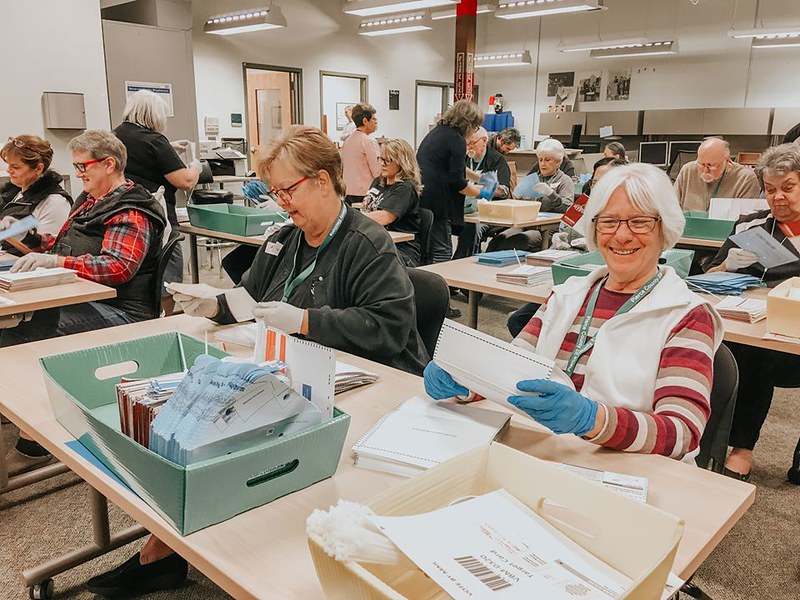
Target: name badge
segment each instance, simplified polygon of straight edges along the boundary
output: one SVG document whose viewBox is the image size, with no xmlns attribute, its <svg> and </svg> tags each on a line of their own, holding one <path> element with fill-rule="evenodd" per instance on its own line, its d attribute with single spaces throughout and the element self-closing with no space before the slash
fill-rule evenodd
<svg viewBox="0 0 800 600">
<path fill-rule="evenodd" d="M 284 245 L 279 242 L 267 242 L 265 250 L 266 254 L 276 256 L 279 254 Z"/>
</svg>

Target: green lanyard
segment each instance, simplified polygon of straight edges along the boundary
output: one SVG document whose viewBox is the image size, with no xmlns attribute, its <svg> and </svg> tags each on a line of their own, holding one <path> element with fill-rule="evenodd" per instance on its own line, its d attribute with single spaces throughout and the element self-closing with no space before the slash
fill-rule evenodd
<svg viewBox="0 0 800 600">
<path fill-rule="evenodd" d="M 292 277 L 297 267 L 297 259 L 302 241 L 298 238 L 298 244 L 294 255 L 292 269 L 285 283 L 282 299 L 283 302 L 287 302 L 289 297 L 294 290 L 308 278 L 315 268 L 320 254 L 335 236 L 344 220 L 347 210 L 346 205 L 342 203 L 342 207 L 334 225 L 316 251 L 315 257 L 311 264 L 293 278 Z"/>
<path fill-rule="evenodd" d="M 572 375 L 581 356 L 594 346 L 595 340 L 595 336 L 587 340 L 590 327 L 599 294 L 602 287 L 607 278 L 606 275 L 595 288 L 587 305 L 586 312 L 581 324 L 577 341 L 574 349 L 568 361 L 566 368 L 564 369 L 568 376 Z M 658 271 L 656 275 L 647 282 L 617 310 L 614 316 L 624 314 L 628 312 L 639 302 L 650 293 L 663 277 L 663 272 Z"/>
<path fill-rule="evenodd" d="M 718 181 L 712 193 L 711 194 L 710 198 L 716 198 L 722 182 L 726 173 L 726 169 Z"/>
</svg>

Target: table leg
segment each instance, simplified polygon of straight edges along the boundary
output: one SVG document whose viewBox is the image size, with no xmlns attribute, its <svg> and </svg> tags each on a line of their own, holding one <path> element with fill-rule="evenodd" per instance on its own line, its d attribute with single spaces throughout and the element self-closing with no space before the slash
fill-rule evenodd
<svg viewBox="0 0 800 600">
<path fill-rule="evenodd" d="M 191 282 L 195 284 L 199 283 L 199 263 L 198 261 L 197 234 L 189 234 L 189 244 L 190 260 L 189 264 L 190 270 Z"/>
<path fill-rule="evenodd" d="M 477 329 L 478 315 L 478 306 L 480 297 L 479 293 L 473 290 L 469 290 L 468 295 L 468 326 L 474 329 Z"/>
<path fill-rule="evenodd" d="M 540 230 L 542 237 L 542 250 L 548 249 L 550 245 L 552 234 L 554 230 L 548 227 L 544 227 Z"/>
</svg>

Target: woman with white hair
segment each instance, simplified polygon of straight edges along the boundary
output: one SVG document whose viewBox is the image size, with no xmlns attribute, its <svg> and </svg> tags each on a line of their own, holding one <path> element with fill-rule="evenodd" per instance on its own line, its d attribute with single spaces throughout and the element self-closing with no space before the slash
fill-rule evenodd
<svg viewBox="0 0 800 600">
<path fill-rule="evenodd" d="M 606 263 L 585 277 L 573 277 L 554 288 L 551 295 L 513 343 L 552 360 L 568 375 L 570 386 L 543 379 L 520 381 L 517 386 L 521 394 L 509 397 L 509 402 L 558 434 L 571 433 L 604 447 L 623 451 L 659 454 L 688 461 L 695 457 L 710 410 L 713 357 L 723 337 L 722 321 L 708 301 L 692 292 L 670 266 L 659 266 L 659 256 L 681 237 L 685 221 L 667 175 L 649 164 L 634 164 L 613 169 L 598 182 L 586 206 L 587 244 L 600 252 Z M 442 399 L 469 392 L 432 361 L 425 370 L 425 388 L 432 398 Z"/>
<path fill-rule="evenodd" d="M 565 156 L 565 150 L 561 142 L 552 138 L 548 138 L 540 143 L 536 150 L 537 159 L 539 166 L 539 172 L 540 182 L 534 185 L 534 190 L 541 195 L 542 211 L 565 213 L 572 204 L 574 199 L 574 185 L 572 179 L 561 170 L 560 166 Z"/>
<path fill-rule="evenodd" d="M 178 228 L 176 210 L 176 189 L 190 190 L 197 184 L 202 168 L 200 161 L 195 159 L 187 167 L 164 134 L 167 128 L 167 104 L 153 92 L 141 89 L 130 96 L 123 113 L 123 121 L 113 132 L 125 146 L 128 156 L 125 177 L 141 185 L 150 192 L 155 192 L 163 186 L 168 220 L 173 230 Z M 183 258 L 180 244 L 176 246 L 165 271 L 164 280 L 170 282 L 183 282 Z M 173 305 L 169 294 L 164 291 L 164 307 L 167 314 L 171 314 Z"/>
</svg>

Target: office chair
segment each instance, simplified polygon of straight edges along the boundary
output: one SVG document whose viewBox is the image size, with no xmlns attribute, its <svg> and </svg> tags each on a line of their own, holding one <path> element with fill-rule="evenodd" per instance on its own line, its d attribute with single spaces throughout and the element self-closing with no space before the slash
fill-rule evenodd
<svg viewBox="0 0 800 600">
<path fill-rule="evenodd" d="M 426 265 L 430 264 L 430 235 L 432 228 L 434 217 L 433 212 L 429 209 L 423 208 L 419 208 L 420 226 L 419 238 L 420 246 L 420 266 Z"/>
<path fill-rule="evenodd" d="M 178 232 L 173 230 L 170 235 L 167 241 L 163 246 L 158 256 L 156 271 L 154 279 L 154 287 L 151 298 L 153 302 L 154 314 L 160 317 L 162 309 L 162 292 L 164 280 L 164 274 L 171 255 L 176 245 L 184 239 L 184 236 Z"/>
<path fill-rule="evenodd" d="M 449 306 L 450 295 L 447 284 L 443 278 L 437 274 L 410 267 L 407 271 L 414 289 L 417 328 L 429 356 L 433 356 L 439 334 Z"/>
<path fill-rule="evenodd" d="M 672 182 L 675 181 L 682 167 L 689 162 L 697 158 L 697 153 L 695 152 L 679 150 L 671 164 L 667 167 L 666 172 Z"/>
</svg>

